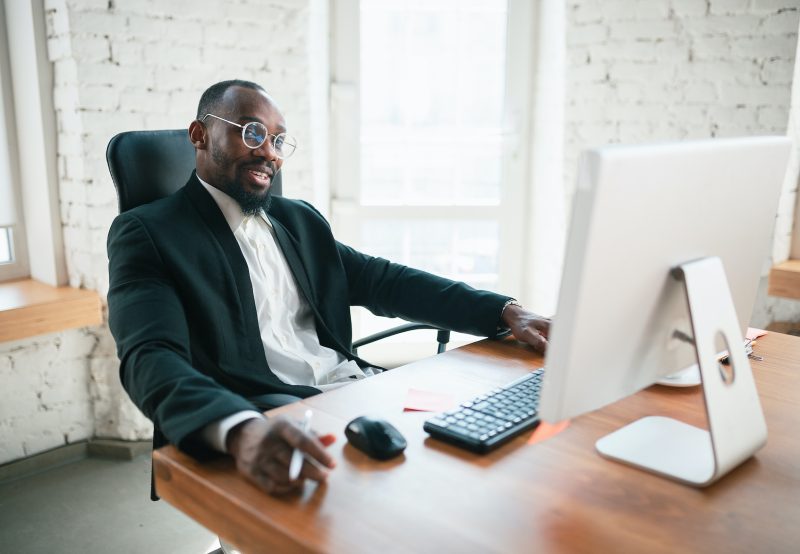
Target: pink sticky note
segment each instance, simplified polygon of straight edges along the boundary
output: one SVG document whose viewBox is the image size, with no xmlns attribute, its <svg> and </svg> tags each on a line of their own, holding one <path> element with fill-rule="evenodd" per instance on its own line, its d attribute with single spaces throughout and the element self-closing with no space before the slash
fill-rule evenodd
<svg viewBox="0 0 800 554">
<path fill-rule="evenodd" d="M 570 419 L 566 419 L 554 424 L 541 421 L 526 443 L 530 445 L 542 442 L 558 434 L 568 427 L 570 423 Z"/>
<path fill-rule="evenodd" d="M 754 340 L 760 337 L 768 334 L 768 331 L 756 328 L 748 327 L 746 335 L 746 339 Z"/>
<path fill-rule="evenodd" d="M 422 411 L 439 412 L 446 411 L 454 407 L 456 403 L 453 397 L 447 394 L 416 389 L 409 389 L 404 407 L 404 411 Z"/>
</svg>

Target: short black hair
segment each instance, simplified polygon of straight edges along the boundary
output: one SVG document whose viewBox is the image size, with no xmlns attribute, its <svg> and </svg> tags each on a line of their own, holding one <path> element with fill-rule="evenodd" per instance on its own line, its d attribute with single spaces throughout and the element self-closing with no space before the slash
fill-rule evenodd
<svg viewBox="0 0 800 554">
<path fill-rule="evenodd" d="M 219 82 L 209 87 L 202 95 L 198 104 L 197 119 L 199 119 L 208 113 L 213 112 L 221 101 L 224 94 L 228 88 L 235 86 L 246 88 L 259 91 L 266 93 L 266 90 L 260 85 L 250 81 L 238 79 L 232 79 Z"/>
</svg>

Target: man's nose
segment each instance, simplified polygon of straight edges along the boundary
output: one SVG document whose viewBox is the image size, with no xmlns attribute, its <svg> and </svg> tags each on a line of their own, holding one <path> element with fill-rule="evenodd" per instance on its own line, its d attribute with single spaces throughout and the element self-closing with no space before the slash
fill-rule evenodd
<svg viewBox="0 0 800 554">
<path fill-rule="evenodd" d="M 253 150 L 254 154 L 259 155 L 271 161 L 275 161 L 279 160 L 279 157 L 277 151 L 274 146 L 273 141 L 271 136 L 267 136 L 266 140 L 258 147 Z"/>
</svg>

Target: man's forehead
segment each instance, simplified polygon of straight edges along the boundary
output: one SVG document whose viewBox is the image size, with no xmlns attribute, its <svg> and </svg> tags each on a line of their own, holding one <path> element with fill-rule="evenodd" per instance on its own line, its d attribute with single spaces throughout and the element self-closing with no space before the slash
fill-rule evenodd
<svg viewBox="0 0 800 554">
<path fill-rule="evenodd" d="M 260 114 L 266 115 L 282 120 L 284 119 L 275 101 L 264 91 L 242 87 L 233 86 L 224 92 L 221 104 L 233 117 L 250 116 L 256 117 Z"/>
</svg>

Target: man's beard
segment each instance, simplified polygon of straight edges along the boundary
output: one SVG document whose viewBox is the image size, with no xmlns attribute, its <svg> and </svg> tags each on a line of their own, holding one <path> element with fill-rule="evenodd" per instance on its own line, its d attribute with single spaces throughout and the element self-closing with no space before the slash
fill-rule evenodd
<svg viewBox="0 0 800 554">
<path fill-rule="evenodd" d="M 262 195 L 245 191 L 243 188 L 236 183 L 229 183 L 225 191 L 230 196 L 237 201 L 245 215 L 256 215 L 263 211 L 268 213 L 272 200 L 271 187 Z"/>
<path fill-rule="evenodd" d="M 264 194 L 259 194 L 246 191 L 242 185 L 234 180 L 229 180 L 219 174 L 215 180 L 215 185 L 232 198 L 237 201 L 245 215 L 256 215 L 263 211 L 268 213 L 272 200 L 272 181 L 277 173 L 272 165 L 273 171 L 270 183 L 270 186 Z M 220 149 L 212 147 L 212 158 L 220 168 L 233 165 L 233 163 Z"/>
</svg>

